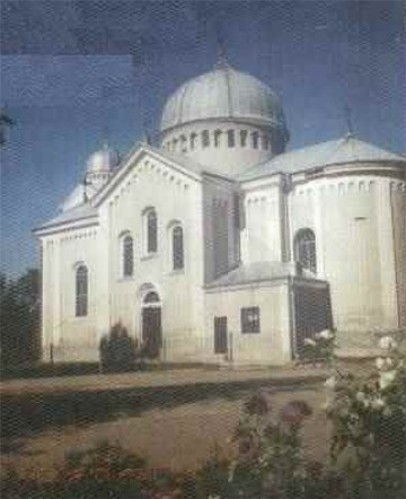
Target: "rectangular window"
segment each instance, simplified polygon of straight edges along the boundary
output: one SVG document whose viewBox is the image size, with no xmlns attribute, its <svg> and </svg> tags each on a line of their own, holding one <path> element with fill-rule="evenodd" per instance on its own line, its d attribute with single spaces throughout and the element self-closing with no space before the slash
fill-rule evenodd
<svg viewBox="0 0 406 499">
<path fill-rule="evenodd" d="M 250 334 L 251 333 L 260 333 L 260 310 L 258 306 L 254 307 L 247 307 L 241 309 L 241 332 Z"/>
</svg>

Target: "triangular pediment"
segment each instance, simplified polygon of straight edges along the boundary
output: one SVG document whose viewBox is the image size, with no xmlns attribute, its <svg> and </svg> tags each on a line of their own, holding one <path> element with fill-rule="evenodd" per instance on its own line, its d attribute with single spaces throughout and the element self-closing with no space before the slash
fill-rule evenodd
<svg viewBox="0 0 406 499">
<path fill-rule="evenodd" d="M 130 152 L 124 160 L 122 164 L 111 178 L 95 196 L 92 200 L 92 205 L 96 207 L 100 206 L 105 200 L 110 198 L 116 194 L 129 179 L 133 175 L 146 169 L 153 169 L 158 166 L 162 171 L 162 175 L 168 175 L 169 172 L 186 181 L 198 182 L 202 182 L 203 176 L 206 172 L 204 167 L 190 161 L 186 158 L 178 159 L 168 155 L 164 152 L 145 144 L 141 144 Z"/>
</svg>

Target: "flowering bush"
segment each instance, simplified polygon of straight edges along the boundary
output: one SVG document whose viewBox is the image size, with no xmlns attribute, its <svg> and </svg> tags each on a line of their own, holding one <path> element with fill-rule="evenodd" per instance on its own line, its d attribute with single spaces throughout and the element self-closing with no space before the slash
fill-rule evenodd
<svg viewBox="0 0 406 499">
<path fill-rule="evenodd" d="M 377 358 L 373 372 L 366 376 L 358 376 L 337 373 L 326 382 L 328 397 L 326 405 L 327 414 L 333 424 L 333 433 L 331 447 L 331 454 L 334 464 L 338 465 L 345 477 L 346 491 L 344 497 L 353 498 L 377 499 L 387 497 L 394 499 L 406 497 L 405 469 L 406 465 L 406 372 L 404 358 L 400 353 L 395 342 L 383 337 L 380 346 L 387 349 L 386 356 Z"/>
<path fill-rule="evenodd" d="M 272 416 L 271 406 L 264 393 L 258 393 L 247 401 L 244 407 L 244 413 L 233 438 L 237 448 L 237 455 L 230 463 L 224 462 L 211 463 L 210 473 L 218 478 L 208 483 L 212 486 L 205 489 L 206 497 L 226 499 L 248 498 L 293 499 L 317 499 L 315 484 L 320 482 L 319 491 L 323 486 L 321 478 L 323 471 L 320 463 L 306 462 L 302 450 L 300 434 L 304 421 L 313 413 L 305 401 L 294 400 L 283 407 L 278 414 Z"/>
<path fill-rule="evenodd" d="M 335 339 L 335 332 L 327 329 L 320 332 L 316 333 L 311 337 L 305 338 L 303 350 L 303 358 L 314 363 L 319 362 L 323 362 L 328 364 L 332 363 L 334 357 Z"/>
<path fill-rule="evenodd" d="M 119 447 L 105 443 L 93 449 L 70 455 L 53 483 L 41 483 L 20 479 L 13 470 L 2 483 L 2 497 L 32 499 L 214 499 L 404 499 L 406 494 L 406 365 L 404 357 L 393 340 L 382 338 L 380 344 L 384 355 L 377 358 L 372 370 L 368 375 L 334 372 L 325 383 L 327 398 L 325 408 L 327 416 L 332 424 L 332 437 L 330 445 L 331 463 L 323 464 L 307 459 L 303 451 L 301 436 L 304 422 L 311 416 L 312 410 L 304 400 L 292 400 L 276 413 L 264 391 L 256 393 L 245 402 L 242 416 L 233 438 L 235 454 L 232 459 L 221 457 L 217 453 L 197 472 L 174 473 L 166 469 L 148 469 L 143 460 Z M 321 339 L 331 341 L 331 336 L 323 333 Z"/>
</svg>

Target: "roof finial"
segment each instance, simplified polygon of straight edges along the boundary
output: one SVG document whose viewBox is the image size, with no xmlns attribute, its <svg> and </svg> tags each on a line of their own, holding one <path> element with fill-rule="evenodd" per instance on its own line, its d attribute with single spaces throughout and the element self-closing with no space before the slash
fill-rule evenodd
<svg viewBox="0 0 406 499">
<path fill-rule="evenodd" d="M 345 116 L 347 129 L 347 133 L 346 136 L 348 137 L 352 137 L 354 134 L 353 124 L 352 115 L 352 111 L 348 104 L 345 107 Z"/>
<path fill-rule="evenodd" d="M 227 54 L 224 41 L 218 34 L 217 41 L 217 49 L 218 55 L 216 64 L 216 68 L 223 68 L 228 67 L 230 66 L 227 59 Z"/>
</svg>

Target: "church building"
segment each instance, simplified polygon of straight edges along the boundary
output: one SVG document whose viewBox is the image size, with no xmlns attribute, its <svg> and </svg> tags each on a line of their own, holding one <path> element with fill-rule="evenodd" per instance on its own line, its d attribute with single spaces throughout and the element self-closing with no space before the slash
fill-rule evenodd
<svg viewBox="0 0 406 499">
<path fill-rule="evenodd" d="M 168 98 L 161 117 L 159 146 L 140 142 L 124 158 L 106 144 L 86 161 L 85 180 L 68 195 L 56 217 L 34 230 L 41 244 L 42 266 L 42 348 L 44 360 L 67 361 L 97 361 L 100 342 L 114 324 L 121 322 L 132 336 L 154 357 L 163 361 L 279 365 L 301 356 L 305 339 L 322 330 L 335 327 L 339 345 L 347 348 L 373 346 L 374 332 L 406 328 L 406 158 L 357 139 L 353 134 L 286 153 L 289 134 L 280 100 L 266 84 L 221 60 L 212 70 L 186 82 Z"/>
</svg>

